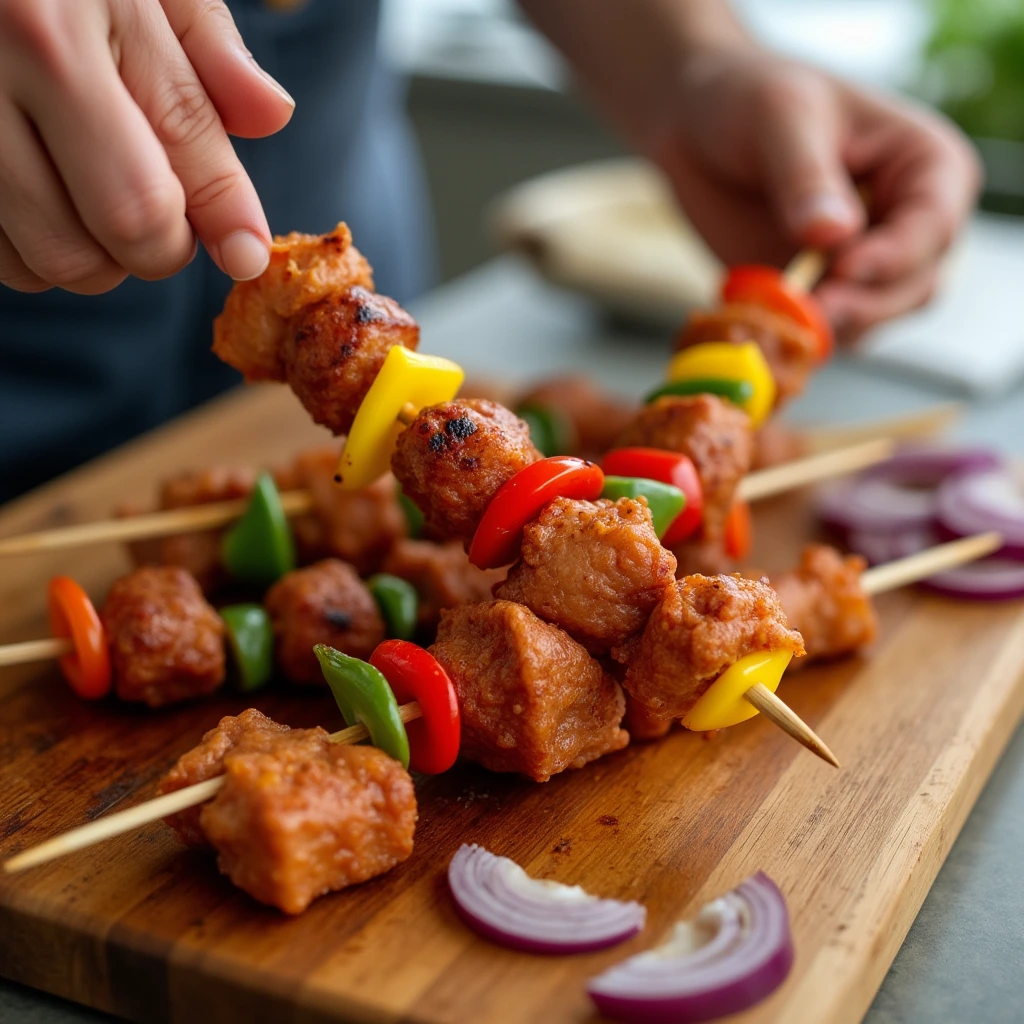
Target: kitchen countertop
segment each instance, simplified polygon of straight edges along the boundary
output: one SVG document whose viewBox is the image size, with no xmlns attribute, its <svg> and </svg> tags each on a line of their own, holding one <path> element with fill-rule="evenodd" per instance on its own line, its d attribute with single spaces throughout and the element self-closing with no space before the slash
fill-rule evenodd
<svg viewBox="0 0 1024 1024">
<path fill-rule="evenodd" d="M 991 1024 L 1020 1021 L 1022 984 L 1018 965 L 1024 962 L 1024 888 L 1018 882 L 1024 838 L 1024 730 L 1018 730 L 965 824 L 865 1019 L 868 1024 L 911 1024 L 974 1019 Z M 501 380 L 534 378 L 562 370 L 582 370 L 627 394 L 641 394 L 659 377 L 666 357 L 668 333 L 611 328 L 588 301 L 558 291 L 539 282 L 517 259 L 506 257 L 492 262 L 425 297 L 412 308 L 423 328 L 422 350 L 460 360 L 470 374 Z M 790 419 L 814 422 L 857 421 L 921 408 L 951 397 L 934 386 L 868 367 L 844 356 L 818 372 L 807 393 L 792 407 Z M 1018 456 L 1024 446 L 1024 388 L 997 400 L 973 404 L 954 432 L 960 439 L 984 443 Z M 7 1024 L 66 1024 L 110 1020 L 108 1016 L 0 980 L 0 1020 Z"/>
</svg>

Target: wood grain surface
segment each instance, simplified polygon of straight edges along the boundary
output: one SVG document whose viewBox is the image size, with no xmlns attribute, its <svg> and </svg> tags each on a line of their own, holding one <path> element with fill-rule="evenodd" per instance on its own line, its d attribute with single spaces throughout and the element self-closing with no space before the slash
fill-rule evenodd
<svg viewBox="0 0 1024 1024">
<path fill-rule="evenodd" d="M 761 868 L 777 881 L 790 903 L 797 956 L 793 973 L 778 993 L 739 1020 L 837 1024 L 861 1019 L 979 791 L 1024 710 L 1024 619 L 1021 605 L 975 606 L 898 592 L 880 599 L 884 634 L 869 655 L 792 673 L 779 692 L 829 743 L 845 766 L 835 772 L 757 718 L 710 740 L 681 731 L 656 744 L 636 745 L 542 786 L 467 766 L 417 784 L 421 814 L 411 860 L 382 878 L 321 900 L 295 920 L 258 905 L 218 875 L 210 855 L 185 851 L 162 823 L 0 882 L 0 975 L 139 1021 L 579 1022 L 595 1019 L 582 988 L 586 977 L 657 940 L 672 922 Z M 248 700 L 227 696 L 159 713 L 108 703 L 87 706 L 73 697 L 52 668 L 38 665 L 0 671 L 0 857 L 9 855 L 75 824 L 150 796 L 160 774 L 222 716 L 252 704 L 290 725 L 340 725 L 330 697 L 291 694 L 284 688 Z M 0 536 L 106 516 L 120 500 L 152 501 L 157 480 L 175 470 L 219 462 L 276 463 L 322 435 L 285 390 L 269 387 L 231 396 L 0 511 Z M 513 857 L 532 873 L 647 904 L 650 924 L 643 934 L 618 949 L 563 959 L 508 952 L 477 939 L 455 918 L 443 879 L 449 856 L 466 840 Z M 45 636 L 43 587 L 56 571 L 77 576 L 98 600 L 128 564 L 122 551 L 109 547 L 4 560 L 0 568 L 0 643 Z M 784 567 L 811 532 L 805 504 L 797 497 L 757 507 L 758 560 L 767 570 Z"/>
</svg>

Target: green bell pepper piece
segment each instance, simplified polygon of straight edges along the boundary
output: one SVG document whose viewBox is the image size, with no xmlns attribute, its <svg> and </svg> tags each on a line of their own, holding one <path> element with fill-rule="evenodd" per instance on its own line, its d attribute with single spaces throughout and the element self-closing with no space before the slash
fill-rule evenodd
<svg viewBox="0 0 1024 1024">
<path fill-rule="evenodd" d="M 718 395 L 742 408 L 752 397 L 754 389 L 751 381 L 720 378 L 695 378 L 669 382 L 649 393 L 644 400 L 647 405 L 666 395 L 683 396 L 709 393 Z"/>
<path fill-rule="evenodd" d="M 347 725 L 364 724 L 368 730 L 373 743 L 407 768 L 409 763 L 409 742 L 396 699 L 384 675 L 365 661 L 346 655 L 327 645 L 317 644 L 313 647 L 325 679 L 330 687 Z"/>
<path fill-rule="evenodd" d="M 546 457 L 566 454 L 573 435 L 573 429 L 562 412 L 549 406 L 526 403 L 516 409 L 514 413 L 528 424 L 532 444 Z"/>
<path fill-rule="evenodd" d="M 656 535 L 660 539 L 685 507 L 686 499 L 684 492 L 675 486 L 651 479 L 615 476 L 606 476 L 601 497 L 613 500 L 625 497 L 632 498 L 644 497 L 650 510 Z"/>
<path fill-rule="evenodd" d="M 398 495 L 398 500 L 406 519 L 409 537 L 413 539 L 421 538 L 424 519 L 424 515 L 417 505 L 399 488 Z"/>
<path fill-rule="evenodd" d="M 387 638 L 393 639 L 410 640 L 414 634 L 417 622 L 419 601 L 417 590 L 407 581 L 391 574 L 380 573 L 368 578 L 367 586 L 375 600 L 385 622 Z"/>
<path fill-rule="evenodd" d="M 263 606 L 255 603 L 246 603 L 221 608 L 220 615 L 225 624 L 229 649 L 234 667 L 238 690 L 247 692 L 261 688 L 270 680 L 273 672 L 274 635 L 270 618 Z"/>
<path fill-rule="evenodd" d="M 233 577 L 244 582 L 268 586 L 295 567 L 296 561 L 294 539 L 275 484 L 270 474 L 265 472 L 258 479 L 243 517 L 224 535 L 222 543 L 222 561 Z"/>
</svg>

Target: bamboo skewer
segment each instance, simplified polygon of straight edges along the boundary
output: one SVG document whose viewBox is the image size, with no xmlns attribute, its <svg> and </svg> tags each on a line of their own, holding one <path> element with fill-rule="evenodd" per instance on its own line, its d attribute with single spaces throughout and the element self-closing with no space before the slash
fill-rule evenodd
<svg viewBox="0 0 1024 1024">
<path fill-rule="evenodd" d="M 824 253 L 816 249 L 806 249 L 799 252 L 784 269 L 783 275 L 787 283 L 800 290 L 810 293 L 823 276 L 827 268 L 827 259 Z"/>
<path fill-rule="evenodd" d="M 993 553 L 1003 546 L 1003 537 L 997 532 L 993 531 L 941 544 L 892 562 L 885 563 L 866 570 L 861 577 L 861 586 L 866 595 L 873 596 L 921 580 L 961 565 L 969 563 Z"/>
<path fill-rule="evenodd" d="M 896 440 L 909 440 L 928 437 L 941 432 L 962 417 L 965 409 L 964 403 L 954 401 L 934 405 L 917 412 L 870 422 L 812 428 L 802 433 L 805 444 L 809 451 L 815 453 L 831 451 L 880 437 Z"/>
<path fill-rule="evenodd" d="M 810 751 L 837 769 L 841 767 L 839 761 L 828 747 L 814 731 L 786 704 L 772 691 L 762 683 L 757 683 L 744 694 L 744 698 L 769 720 Z"/>
<path fill-rule="evenodd" d="M 74 649 L 74 644 L 70 639 L 60 638 L 48 638 L 9 644 L 0 647 L 0 667 L 54 659 L 72 653 Z"/>
</svg>

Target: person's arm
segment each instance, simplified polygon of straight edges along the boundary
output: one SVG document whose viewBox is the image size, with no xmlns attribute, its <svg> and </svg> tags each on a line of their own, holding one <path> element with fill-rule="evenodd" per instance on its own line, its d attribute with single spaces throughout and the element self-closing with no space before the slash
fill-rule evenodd
<svg viewBox="0 0 1024 1024">
<path fill-rule="evenodd" d="M 255 277 L 267 266 L 271 236 L 259 199 L 227 136 L 260 137 L 277 131 L 289 121 L 294 105 L 288 94 L 252 61 L 224 4 L 218 0 L 91 0 L 54 3 L 37 0 L 0 0 L 0 283 L 28 292 L 59 286 L 85 295 L 109 290 L 130 274 L 149 279 L 171 275 L 191 260 L 198 236 L 222 270 L 235 278 Z"/>
<path fill-rule="evenodd" d="M 923 304 L 934 290 L 939 261 L 973 206 L 980 178 L 978 161 L 965 139 L 939 115 L 901 100 L 877 95 L 765 50 L 749 37 L 726 2 L 715 0 L 520 0 L 521 6 L 568 59 L 584 90 L 633 144 L 665 170 L 692 221 L 723 261 L 783 263 L 800 246 L 821 246 L 834 253 L 830 273 L 817 293 L 841 334 L 851 338 L 873 324 Z M 856 185 L 868 189 L 872 223 L 866 227 Z"/>
</svg>

